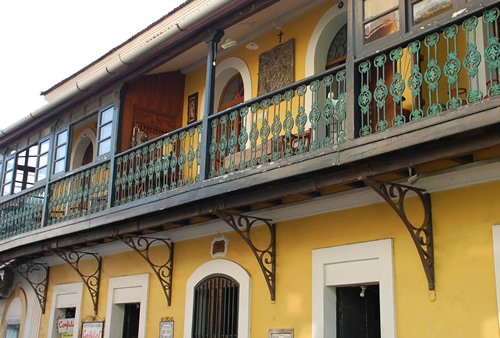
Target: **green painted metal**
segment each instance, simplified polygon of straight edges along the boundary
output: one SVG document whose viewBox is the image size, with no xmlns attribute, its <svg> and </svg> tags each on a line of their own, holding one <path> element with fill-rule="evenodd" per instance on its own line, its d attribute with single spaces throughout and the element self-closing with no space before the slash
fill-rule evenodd
<svg viewBox="0 0 500 338">
<path fill-rule="evenodd" d="M 10 237 L 37 229 L 42 227 L 42 217 L 45 199 L 45 190 L 43 187 L 38 189 L 23 193 L 5 202 L 0 205 L 0 239 L 5 239 Z"/>
<path fill-rule="evenodd" d="M 115 157 L 114 190 L 114 200 L 113 205 L 119 205 L 128 203 L 132 201 L 167 192 L 171 190 L 199 180 L 198 166 L 200 162 L 199 136 L 201 132 L 201 124 L 192 127 L 179 130 L 138 146 L 126 152 Z M 101 182 L 100 193 L 104 192 L 104 187 Z"/>
<path fill-rule="evenodd" d="M 357 61 L 356 76 L 360 81 L 356 97 L 358 108 L 359 136 L 366 136 L 428 117 L 439 115 L 445 110 L 455 110 L 467 104 L 475 104 L 489 97 L 500 95 L 500 60 L 499 23 L 500 11 L 498 7 L 487 10 L 481 14 L 456 21 L 443 28 L 430 33 L 418 40 L 410 41 L 406 48 L 400 47 Z M 387 55 L 390 61 L 386 60 Z"/>
<path fill-rule="evenodd" d="M 483 19 L 486 24 L 486 31 L 487 45 L 484 52 L 487 66 L 489 73 L 489 81 L 487 84 L 487 95 L 490 97 L 500 95 L 500 61 L 499 22 L 500 12 L 499 8 L 493 8 L 485 12 Z"/>
<path fill-rule="evenodd" d="M 50 183 L 49 188 L 50 192 L 48 198 L 49 202 L 48 223 L 51 224 L 95 213 L 106 209 L 108 200 L 108 184 L 110 177 L 109 169 L 110 163 L 108 161 L 89 168 L 86 168 L 71 175 Z M 115 180 L 115 188 L 117 185 L 118 180 Z"/>
</svg>

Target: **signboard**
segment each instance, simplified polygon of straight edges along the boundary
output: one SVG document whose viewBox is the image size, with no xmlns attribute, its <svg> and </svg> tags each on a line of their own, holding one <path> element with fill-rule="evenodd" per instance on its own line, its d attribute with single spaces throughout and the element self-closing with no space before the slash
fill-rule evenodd
<svg viewBox="0 0 500 338">
<path fill-rule="evenodd" d="M 269 332 L 269 338 L 293 338 L 294 336 L 294 330 L 292 329 L 270 329 Z"/>
<path fill-rule="evenodd" d="M 84 322 L 82 325 L 82 331 L 81 338 L 102 338 L 103 334 L 103 332 L 104 322 Z"/>
<path fill-rule="evenodd" d="M 161 321 L 160 324 L 160 332 L 159 337 L 162 338 L 173 338 L 174 322 L 172 321 Z"/>
<path fill-rule="evenodd" d="M 61 319 L 58 319 L 57 322 L 57 332 L 60 333 L 73 333 L 74 327 L 74 318 L 65 318 Z"/>
</svg>

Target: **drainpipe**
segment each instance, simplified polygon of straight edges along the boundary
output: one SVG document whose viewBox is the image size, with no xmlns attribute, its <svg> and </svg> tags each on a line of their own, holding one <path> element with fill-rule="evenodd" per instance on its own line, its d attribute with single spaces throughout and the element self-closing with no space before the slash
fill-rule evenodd
<svg viewBox="0 0 500 338">
<path fill-rule="evenodd" d="M 205 89 L 204 114 L 202 122 L 202 132 L 201 155 L 202 160 L 200 166 L 200 171 L 201 179 L 205 179 L 209 178 L 210 164 L 210 144 L 212 136 L 212 131 L 209 122 L 209 117 L 213 114 L 214 108 L 214 98 L 215 76 L 216 60 L 217 46 L 224 34 L 224 30 L 217 30 L 214 34 L 212 31 L 206 41 L 209 46 L 207 61 L 206 86 Z"/>
</svg>

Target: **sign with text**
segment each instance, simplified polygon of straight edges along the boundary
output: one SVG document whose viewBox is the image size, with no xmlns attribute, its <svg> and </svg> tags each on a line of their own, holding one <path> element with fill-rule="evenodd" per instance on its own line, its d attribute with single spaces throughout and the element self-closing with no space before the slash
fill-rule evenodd
<svg viewBox="0 0 500 338">
<path fill-rule="evenodd" d="M 103 329 L 104 323 L 102 322 L 84 322 L 82 325 L 82 331 L 81 338 L 102 338 L 103 334 Z"/>
<path fill-rule="evenodd" d="M 69 332 L 73 333 L 74 327 L 74 318 L 63 318 L 57 320 L 57 332 L 60 333 L 69 333 Z"/>
</svg>

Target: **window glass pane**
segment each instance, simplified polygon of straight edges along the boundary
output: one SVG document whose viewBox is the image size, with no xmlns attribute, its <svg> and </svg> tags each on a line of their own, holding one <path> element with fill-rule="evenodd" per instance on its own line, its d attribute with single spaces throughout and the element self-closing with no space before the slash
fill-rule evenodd
<svg viewBox="0 0 500 338">
<path fill-rule="evenodd" d="M 106 153 L 110 151 L 111 149 L 111 141 L 109 138 L 108 140 L 102 141 L 99 145 L 99 150 L 98 154 L 101 155 Z"/>
<path fill-rule="evenodd" d="M 43 142 L 40 145 L 40 149 L 39 153 L 42 154 L 47 153 L 49 149 L 49 141 L 47 140 Z"/>
<path fill-rule="evenodd" d="M 37 180 L 39 181 L 45 179 L 47 176 L 47 168 L 45 167 L 38 170 L 38 175 Z"/>
<path fill-rule="evenodd" d="M 39 161 L 38 166 L 39 168 L 47 166 L 48 160 L 48 154 L 45 154 L 39 157 Z"/>
<path fill-rule="evenodd" d="M 65 157 L 66 153 L 66 147 L 59 147 L 58 149 L 57 147 L 56 154 L 56 159 L 59 160 Z"/>
<path fill-rule="evenodd" d="M 33 172 L 28 172 L 27 175 L 27 183 L 25 188 L 27 188 L 33 185 L 35 181 L 35 173 Z"/>
<path fill-rule="evenodd" d="M 101 128 L 99 137 L 101 141 L 102 140 L 111 137 L 112 129 L 112 124 L 108 124 L 102 127 Z"/>
<path fill-rule="evenodd" d="M 389 10 L 398 6 L 400 0 L 363 0 L 363 6 L 364 14 L 363 16 L 365 20 L 376 16 L 379 14 Z"/>
<path fill-rule="evenodd" d="M 54 168 L 54 173 L 58 173 L 64 171 L 65 169 L 65 162 L 63 158 L 62 160 L 55 161 Z"/>
<path fill-rule="evenodd" d="M 111 107 L 101 112 L 101 125 L 103 125 L 111 121 L 113 116 L 113 108 Z"/>
<path fill-rule="evenodd" d="M 452 8 L 452 0 L 423 0 L 413 5 L 413 12 L 414 24 L 417 24 L 443 13 Z"/>
<path fill-rule="evenodd" d="M 385 15 L 366 24 L 365 24 L 364 28 L 365 42 L 371 42 L 376 40 L 380 38 L 391 34 L 395 32 L 399 31 L 399 12 L 400 11 L 396 10 Z"/>
<path fill-rule="evenodd" d="M 14 159 L 9 159 L 6 163 L 6 171 L 9 171 L 13 169 L 13 167 Z"/>
<path fill-rule="evenodd" d="M 13 325 L 11 324 L 7 325 L 7 326 L 5 334 L 5 338 L 18 338 L 19 332 L 19 325 L 17 324 Z"/>
<path fill-rule="evenodd" d="M 68 131 L 67 130 L 62 132 L 57 136 L 57 144 L 58 146 L 63 144 L 66 143 L 68 135 Z"/>
</svg>

